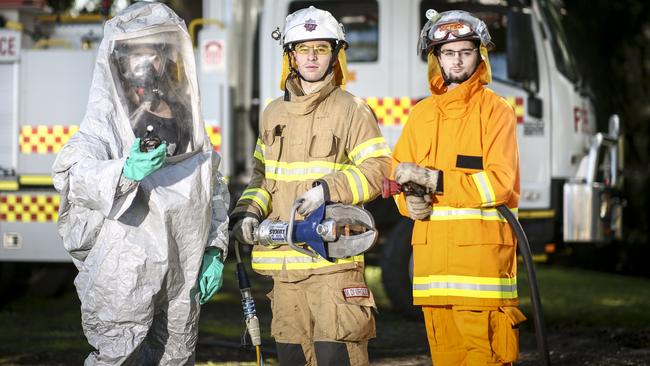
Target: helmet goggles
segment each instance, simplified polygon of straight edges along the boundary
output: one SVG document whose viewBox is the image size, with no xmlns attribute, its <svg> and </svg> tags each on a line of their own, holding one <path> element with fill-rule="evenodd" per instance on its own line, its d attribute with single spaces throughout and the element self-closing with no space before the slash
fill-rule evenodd
<svg viewBox="0 0 650 366">
<path fill-rule="evenodd" d="M 447 40 L 451 34 L 455 38 L 463 38 L 468 37 L 475 34 L 471 28 L 471 27 L 464 23 L 458 22 L 451 23 L 441 24 L 434 28 L 432 28 L 433 32 L 429 31 L 429 38 L 433 41 L 440 41 Z"/>
<path fill-rule="evenodd" d="M 457 40 L 479 40 L 483 46 L 488 47 L 492 46 L 490 35 L 484 22 L 467 12 L 459 10 L 452 10 L 439 13 L 434 10 L 430 9 L 426 12 L 427 21 L 421 31 L 418 43 L 418 53 L 428 50 L 433 46 L 439 44 Z"/>
</svg>

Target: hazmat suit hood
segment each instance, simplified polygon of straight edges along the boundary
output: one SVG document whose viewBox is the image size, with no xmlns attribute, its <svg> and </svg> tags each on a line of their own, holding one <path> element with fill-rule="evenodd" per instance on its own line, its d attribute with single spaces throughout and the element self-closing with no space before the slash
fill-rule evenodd
<svg viewBox="0 0 650 366">
<path fill-rule="evenodd" d="M 228 245 L 228 215 L 229 195 L 225 181 L 219 172 L 220 157 L 213 149 L 205 131 L 201 116 L 193 50 L 184 22 L 164 4 L 143 2 L 131 6 L 105 23 L 104 38 L 99 47 L 86 113 L 79 130 L 64 146 L 58 154 L 52 169 L 53 183 L 61 197 L 58 226 L 65 247 L 79 271 L 75 283 L 81 304 L 82 325 L 89 343 L 96 349 L 86 360 L 86 365 L 157 364 L 182 365 L 193 364 L 198 327 L 200 293 L 197 281 L 206 248 L 219 248 L 224 259 Z M 139 181 L 129 180 L 121 173 L 136 137 L 149 138 L 148 132 L 169 143 L 164 165 Z"/>
<path fill-rule="evenodd" d="M 181 160 L 198 151 L 210 149 L 200 113 L 198 86 L 192 46 L 184 21 L 163 3 L 135 3 L 105 23 L 104 38 L 99 48 L 86 120 L 108 122 L 110 126 L 93 126 L 94 129 L 113 129 L 117 144 L 125 155 L 136 137 L 143 139 L 148 132 L 168 143 L 168 163 Z M 147 126 L 154 130 L 147 132 Z"/>
</svg>

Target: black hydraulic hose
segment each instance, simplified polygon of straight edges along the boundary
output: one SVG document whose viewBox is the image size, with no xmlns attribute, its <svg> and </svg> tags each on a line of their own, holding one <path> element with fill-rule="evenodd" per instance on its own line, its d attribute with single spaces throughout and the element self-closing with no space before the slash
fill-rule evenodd
<svg viewBox="0 0 650 366">
<path fill-rule="evenodd" d="M 523 258 L 526 269 L 530 289 L 537 344 L 538 351 L 543 359 L 543 365 L 547 366 L 551 365 L 547 342 L 545 326 L 541 302 L 539 294 L 530 245 L 523 229 L 521 225 L 510 210 L 504 204 L 497 207 L 498 212 L 506 219 L 514 231 L 517 238 L 518 246 L 520 252 Z"/>
<path fill-rule="evenodd" d="M 261 351 L 261 335 L 259 323 L 259 320 L 256 314 L 255 304 L 252 295 L 250 282 L 239 252 L 239 244 L 236 239 L 234 244 L 237 261 L 237 268 L 236 272 L 238 280 L 238 284 L 242 297 L 242 303 L 244 319 L 248 333 L 251 339 L 251 343 L 255 348 L 256 352 L 257 364 L 259 366 L 263 365 L 263 361 Z M 245 340 L 242 337 L 242 342 Z"/>
</svg>

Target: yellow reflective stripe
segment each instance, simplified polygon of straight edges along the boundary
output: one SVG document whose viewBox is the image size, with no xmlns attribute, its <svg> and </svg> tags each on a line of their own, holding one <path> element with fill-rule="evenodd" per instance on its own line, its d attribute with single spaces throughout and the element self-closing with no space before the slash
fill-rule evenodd
<svg viewBox="0 0 650 366">
<path fill-rule="evenodd" d="M 51 185 L 53 184 L 52 179 L 52 177 L 48 175 L 24 175 L 19 177 L 19 180 L 20 184 L 25 185 Z"/>
<path fill-rule="evenodd" d="M 517 298 L 517 282 L 516 277 L 510 278 L 488 277 L 461 276 L 449 275 L 432 275 L 423 277 L 414 277 L 413 282 L 413 297 L 448 296 L 453 296 L 477 298 L 509 299 Z"/>
<path fill-rule="evenodd" d="M 363 263 L 365 258 L 361 255 L 348 258 L 339 259 L 334 262 L 330 262 L 320 257 L 314 258 L 292 250 L 287 251 L 253 251 L 252 256 L 252 268 L 256 270 L 282 270 L 284 266 L 288 270 L 302 270 L 323 268 L 336 265 L 352 263 L 356 262 Z"/>
<path fill-rule="evenodd" d="M 297 162 L 280 162 L 272 160 L 266 160 L 265 165 L 265 177 L 272 180 L 289 182 L 294 181 L 302 181 L 318 179 L 333 172 L 340 171 L 345 175 L 350 185 L 352 193 L 354 197 L 354 204 L 363 201 L 370 199 L 369 186 L 368 181 L 359 168 L 351 164 L 346 164 L 323 161 Z"/>
<path fill-rule="evenodd" d="M 526 210 L 528 211 L 523 211 L 519 213 L 519 219 L 539 219 L 552 218 L 556 215 L 554 210 Z"/>
<path fill-rule="evenodd" d="M 263 164 L 265 161 L 264 155 L 265 151 L 265 146 L 262 142 L 261 139 L 258 138 L 256 143 L 256 147 L 254 153 L 254 158 L 260 160 Z"/>
<path fill-rule="evenodd" d="M 471 175 L 473 179 L 481 197 L 482 206 L 489 206 L 493 205 L 496 201 L 496 197 L 488 176 L 486 172 L 482 171 Z"/>
<path fill-rule="evenodd" d="M 356 146 L 348 155 L 350 159 L 354 164 L 358 165 L 369 158 L 375 157 L 386 156 L 390 156 L 391 152 L 386 141 L 384 137 L 376 137 L 368 140 Z"/>
<path fill-rule="evenodd" d="M 496 221 L 507 222 L 505 218 L 494 208 L 459 208 L 439 206 L 434 206 L 430 218 L 431 221 L 440 221 L 461 220 L 476 219 L 490 221 Z M 518 215 L 518 208 L 509 208 L 516 218 Z"/>
<path fill-rule="evenodd" d="M 345 171 L 341 172 L 345 175 L 349 182 L 352 195 L 352 204 L 358 203 L 360 201 L 359 198 L 359 190 L 354 188 L 358 188 L 357 183 L 354 176 L 353 176 L 351 172 Z"/>
<path fill-rule="evenodd" d="M 17 190 L 18 190 L 19 186 L 17 181 L 13 180 L 6 180 L 4 181 L 0 181 L 0 190 L 10 191 Z"/>
<path fill-rule="evenodd" d="M 342 164 L 323 161 L 297 162 L 280 162 L 272 160 L 267 160 L 265 166 L 265 174 L 266 178 L 281 181 L 301 181 L 320 178 L 335 171 L 343 170 L 352 166 L 348 164 Z"/>
<path fill-rule="evenodd" d="M 248 199 L 253 201 L 259 205 L 262 210 L 264 215 L 267 215 L 269 211 L 270 205 L 271 196 L 266 190 L 259 188 L 249 188 L 244 191 L 240 197 L 239 201 Z"/>
<path fill-rule="evenodd" d="M 353 198 L 351 203 L 354 204 L 368 200 L 370 197 L 367 179 L 366 178 L 361 171 L 361 170 L 353 166 L 349 166 L 347 170 L 342 170 L 342 172 L 346 177 L 349 183 Z"/>
</svg>

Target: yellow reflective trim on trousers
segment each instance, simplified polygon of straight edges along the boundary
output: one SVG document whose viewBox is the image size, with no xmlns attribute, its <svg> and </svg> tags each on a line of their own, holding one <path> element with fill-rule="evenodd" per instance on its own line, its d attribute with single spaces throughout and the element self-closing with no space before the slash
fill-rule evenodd
<svg viewBox="0 0 650 366">
<path fill-rule="evenodd" d="M 431 221 L 468 220 L 474 219 L 490 221 L 494 221 L 507 222 L 505 218 L 494 208 L 467 208 L 443 207 L 434 206 L 430 218 Z M 518 208 L 509 208 L 516 218 L 518 215 Z"/>
<path fill-rule="evenodd" d="M 483 207 L 493 205 L 496 201 L 496 197 L 488 176 L 486 172 L 482 171 L 471 175 L 478 190 L 481 197 L 482 205 Z"/>
<path fill-rule="evenodd" d="M 386 141 L 384 137 L 376 137 L 368 140 L 356 146 L 348 155 L 350 159 L 354 164 L 358 165 L 369 158 L 376 157 L 386 156 L 390 156 L 391 152 Z"/>
<path fill-rule="evenodd" d="M 445 275 L 432 275 L 424 277 L 414 277 L 413 282 L 413 297 L 448 296 L 452 296 L 476 298 L 509 299 L 518 298 L 516 277 L 512 278 L 484 277 Z"/>
<path fill-rule="evenodd" d="M 263 164 L 265 161 L 264 155 L 265 151 L 265 146 L 262 142 L 261 139 L 258 138 L 256 143 L 256 147 L 254 153 L 254 158 L 260 160 Z"/>
<path fill-rule="evenodd" d="M 356 262 L 363 263 L 364 259 L 363 255 L 356 256 L 337 260 L 333 263 L 326 260 L 320 257 L 314 258 L 292 250 L 287 251 L 253 251 L 252 256 L 252 268 L 256 270 L 282 270 L 285 265 L 287 270 L 297 270 L 316 269 L 343 264 L 347 264 Z"/>
<path fill-rule="evenodd" d="M 247 199 L 251 200 L 255 202 L 259 205 L 262 210 L 265 216 L 269 211 L 270 202 L 271 198 L 270 194 L 266 190 L 259 188 L 249 188 L 244 191 L 237 202 Z"/>
</svg>

